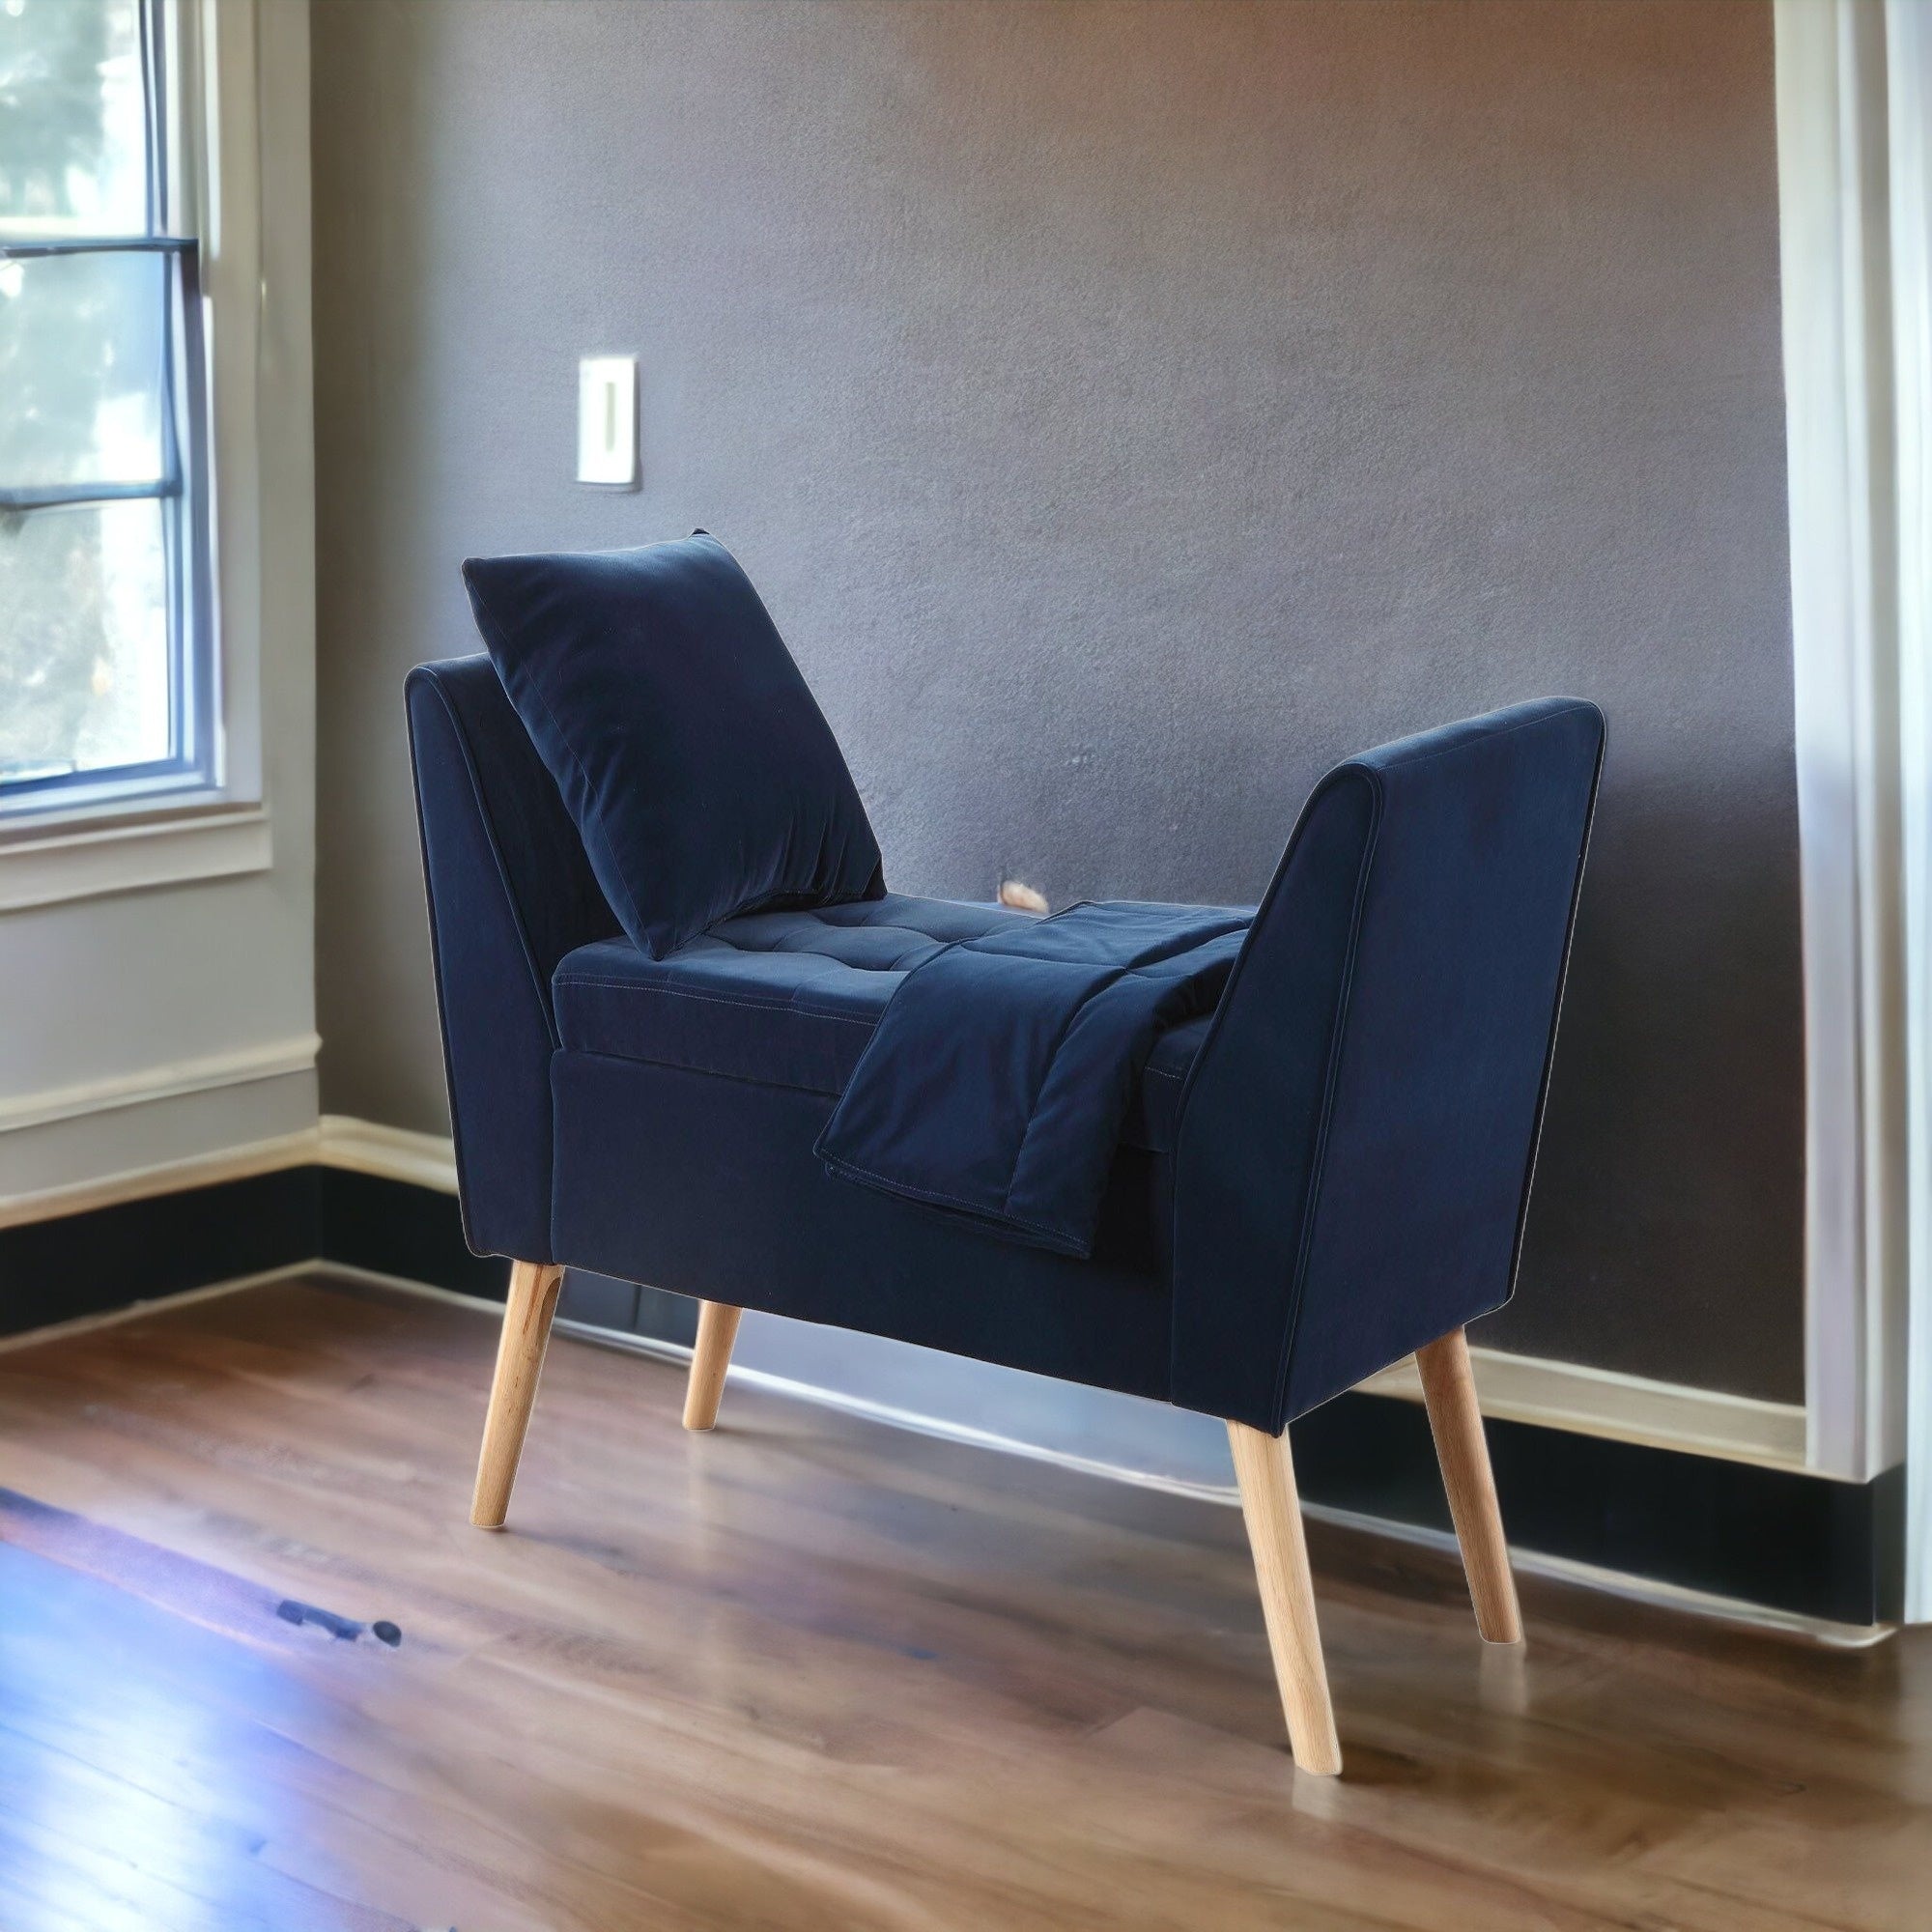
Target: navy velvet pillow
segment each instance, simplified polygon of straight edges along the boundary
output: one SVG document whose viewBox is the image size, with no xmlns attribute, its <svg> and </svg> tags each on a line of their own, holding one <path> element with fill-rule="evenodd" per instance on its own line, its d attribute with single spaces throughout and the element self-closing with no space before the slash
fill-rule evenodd
<svg viewBox="0 0 1932 1932">
<path fill-rule="evenodd" d="M 724 546 L 700 530 L 690 538 L 633 550 L 469 559 L 462 567 L 476 621 L 506 692 L 575 819 L 595 875 L 623 927 L 640 948 L 660 958 L 723 919 L 757 908 L 813 906 L 881 896 L 884 887 L 879 849 L 838 746 L 754 588 Z"/>
</svg>

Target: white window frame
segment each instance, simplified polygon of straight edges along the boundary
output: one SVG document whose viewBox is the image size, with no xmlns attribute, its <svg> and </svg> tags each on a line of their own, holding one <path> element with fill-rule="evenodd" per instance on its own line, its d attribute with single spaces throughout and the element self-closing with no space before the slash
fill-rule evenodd
<svg viewBox="0 0 1932 1932">
<path fill-rule="evenodd" d="M 169 59 L 169 130 L 181 230 L 199 239 L 207 410 L 206 445 L 208 636 L 213 686 L 212 781 L 159 791 L 151 785 L 84 787 L 0 803 L 0 912 L 134 889 L 266 870 L 273 861 L 270 806 L 264 784 L 262 690 L 261 452 L 257 404 L 263 281 L 255 0 L 158 0 Z"/>
</svg>

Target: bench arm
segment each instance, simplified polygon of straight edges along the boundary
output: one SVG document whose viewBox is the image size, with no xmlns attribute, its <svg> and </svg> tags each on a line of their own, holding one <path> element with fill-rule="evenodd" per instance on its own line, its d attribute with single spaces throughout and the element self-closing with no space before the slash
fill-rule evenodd
<svg viewBox="0 0 1932 1932">
<path fill-rule="evenodd" d="M 1233 974 L 1184 1092 L 1175 1157 L 1172 1396 L 1176 1403 L 1278 1434 L 1289 1420 L 1508 1299 L 1512 1291 L 1604 742 L 1603 714 L 1585 701 L 1548 698 L 1402 741 L 1337 768 L 1307 805 Z"/>
<path fill-rule="evenodd" d="M 618 931 L 563 802 L 486 657 L 421 665 L 409 675 L 406 697 L 440 1014 L 466 1239 L 474 1253 L 551 1262 L 552 1148 L 551 1059 L 557 1042 L 550 982 L 564 953 Z"/>
</svg>

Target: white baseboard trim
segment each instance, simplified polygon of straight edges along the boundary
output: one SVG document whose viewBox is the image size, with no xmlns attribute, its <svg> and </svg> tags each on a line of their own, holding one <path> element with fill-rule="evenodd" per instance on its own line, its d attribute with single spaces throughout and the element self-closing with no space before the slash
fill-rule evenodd
<svg viewBox="0 0 1932 1932">
<path fill-rule="evenodd" d="M 0 1097 L 0 1134 L 81 1116 L 117 1110 L 218 1088 L 270 1079 L 314 1068 L 321 1042 L 318 1035 L 310 1032 L 238 1049 L 138 1069 L 133 1072 Z"/>
<path fill-rule="evenodd" d="M 314 1163 L 320 1157 L 317 1130 L 308 1128 L 233 1148 L 139 1168 L 78 1183 L 0 1197 L 0 1229 L 59 1217 Z"/>
<path fill-rule="evenodd" d="M 345 1116 L 324 1114 L 319 1122 L 319 1160 L 321 1165 L 422 1186 L 452 1195 L 458 1191 L 453 1141 L 449 1137 L 398 1128 Z"/>
<path fill-rule="evenodd" d="M 1486 1417 L 1529 1423 L 1672 1450 L 1798 1471 L 1806 1470 L 1806 1410 L 1802 1406 L 1656 1380 L 1614 1371 L 1472 1346 L 1471 1352 L 1482 1408 Z M 1419 1378 L 1411 1357 L 1361 1384 L 1364 1391 L 1417 1402 L 1423 1400 Z"/>
<path fill-rule="evenodd" d="M 380 1125 L 347 1117 L 324 1115 L 315 1127 L 58 1187 L 0 1197 L 0 1229 L 113 1206 L 172 1192 L 210 1186 L 298 1166 L 321 1165 L 391 1179 L 454 1194 L 457 1186 L 452 1143 L 449 1138 Z"/>
</svg>

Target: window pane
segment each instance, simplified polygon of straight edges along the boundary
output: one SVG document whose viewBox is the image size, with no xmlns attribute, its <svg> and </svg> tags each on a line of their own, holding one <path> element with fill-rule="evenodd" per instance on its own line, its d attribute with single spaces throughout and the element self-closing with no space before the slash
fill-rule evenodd
<svg viewBox="0 0 1932 1932">
<path fill-rule="evenodd" d="M 43 235 L 145 233 L 148 229 L 147 131 L 139 0 L 0 0 L 0 233 Z"/>
<path fill-rule="evenodd" d="M 0 516 L 0 785 L 51 776 L 167 759 L 172 751 L 169 660 L 169 604 L 164 522 L 169 506 L 154 498 Z"/>
<path fill-rule="evenodd" d="M 166 319 L 173 265 L 165 255 L 115 253 L 0 260 L 0 487 L 153 482 L 163 474 L 161 433 Z"/>
</svg>

